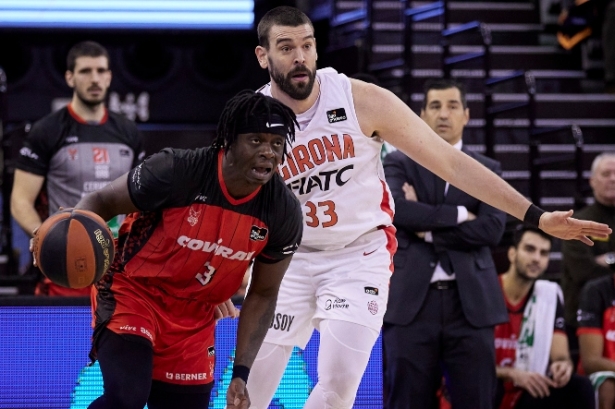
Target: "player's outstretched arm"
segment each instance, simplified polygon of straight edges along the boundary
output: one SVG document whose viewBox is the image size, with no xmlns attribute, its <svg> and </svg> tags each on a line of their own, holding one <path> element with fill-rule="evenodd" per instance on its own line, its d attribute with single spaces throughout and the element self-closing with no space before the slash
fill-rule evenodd
<svg viewBox="0 0 615 409">
<path fill-rule="evenodd" d="M 380 87 L 351 79 L 355 107 L 361 128 L 365 135 L 376 135 L 390 143 L 418 163 L 458 188 L 480 200 L 521 220 L 528 221 L 526 215 L 531 203 L 508 183 L 469 156 L 454 148 L 440 137 L 402 101 L 391 92 Z M 588 236 L 605 237 L 612 232 L 608 225 L 572 219 L 567 212 L 554 212 L 553 214 L 545 213 L 540 217 L 541 223 L 535 217 L 534 224 L 553 236 L 564 239 L 577 239 L 591 245 Z M 545 222 L 541 220 L 546 217 Z"/>
<path fill-rule="evenodd" d="M 252 281 L 245 299 L 242 305 L 238 328 L 236 349 L 232 380 L 227 393 L 227 408 L 249 408 L 249 399 L 246 387 L 249 371 L 261 346 L 274 314 L 280 284 L 292 257 L 288 257 L 282 260 L 272 264 L 255 261 L 252 273 Z"/>
</svg>

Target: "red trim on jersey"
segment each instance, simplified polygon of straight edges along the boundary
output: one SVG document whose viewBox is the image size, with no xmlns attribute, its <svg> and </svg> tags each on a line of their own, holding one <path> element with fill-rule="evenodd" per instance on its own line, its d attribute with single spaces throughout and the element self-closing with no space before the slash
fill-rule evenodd
<svg viewBox="0 0 615 409">
<path fill-rule="evenodd" d="M 224 195 L 229 202 L 233 205 L 239 205 L 248 202 L 256 196 L 260 190 L 262 186 L 260 186 L 253 192 L 249 195 L 245 197 L 240 199 L 236 199 L 232 197 L 229 193 L 223 178 L 222 167 L 223 158 L 224 150 L 221 149 L 218 154 L 218 178 L 221 189 Z"/>
<path fill-rule="evenodd" d="M 385 182 L 381 180 L 381 182 L 383 189 L 383 195 L 381 205 L 381 209 L 391 217 L 391 221 L 393 220 L 394 212 L 391 205 L 390 200 L 390 196 L 388 193 L 387 186 Z"/>
<path fill-rule="evenodd" d="M 74 119 L 78 122 L 82 124 L 87 124 L 91 125 L 91 123 L 85 120 L 76 113 L 72 107 L 72 103 L 69 103 L 67 106 L 68 111 L 71 116 Z M 104 114 L 101 120 L 97 125 L 100 125 L 105 124 L 108 118 L 108 113 L 107 109 L 103 106 L 104 112 Z"/>
<path fill-rule="evenodd" d="M 389 269 L 393 274 L 394 270 L 393 257 L 397 249 L 398 244 L 396 238 L 396 227 L 392 226 L 380 226 L 379 228 L 384 231 L 387 238 L 387 243 L 386 248 L 390 255 L 390 262 Z"/>
<path fill-rule="evenodd" d="M 387 237 L 387 245 L 386 247 L 390 254 L 391 260 L 389 268 L 392 273 L 394 272 L 393 257 L 397 249 L 397 241 L 395 236 L 396 228 L 392 225 L 388 226 L 379 226 L 379 229 L 383 229 Z M 381 206 L 381 210 L 388 214 L 392 222 L 394 214 L 390 201 L 390 196 L 388 192 L 387 186 L 385 182 L 381 180 L 383 191 Z"/>
<path fill-rule="evenodd" d="M 601 336 L 603 335 L 602 330 L 603 329 L 598 328 L 588 327 L 584 327 L 582 328 L 578 328 L 576 333 L 578 337 L 579 336 L 583 334 L 593 334 Z"/>
<path fill-rule="evenodd" d="M 520 313 L 523 308 L 524 308 L 526 303 L 528 299 L 531 294 L 531 291 L 524 297 L 518 302 L 515 304 L 511 303 L 506 296 L 504 292 L 503 286 L 502 275 L 498 275 L 498 279 L 503 293 L 507 309 L 509 313 Z"/>
<path fill-rule="evenodd" d="M 558 329 L 554 329 L 554 334 L 560 334 L 566 336 L 567 336 L 566 332 L 564 330 Z"/>
</svg>

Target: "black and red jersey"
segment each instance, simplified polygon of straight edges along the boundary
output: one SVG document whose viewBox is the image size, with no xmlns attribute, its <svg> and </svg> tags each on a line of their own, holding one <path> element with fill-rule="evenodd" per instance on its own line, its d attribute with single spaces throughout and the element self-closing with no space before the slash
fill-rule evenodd
<svg viewBox="0 0 615 409">
<path fill-rule="evenodd" d="M 90 123 L 82 120 L 69 105 L 35 122 L 23 143 L 16 164 L 16 168 L 46 178 L 46 192 L 49 202 L 48 213 L 53 213 L 61 207 L 74 207 L 85 194 L 98 190 L 136 166 L 143 158 L 144 154 L 140 137 L 135 124 L 121 115 L 108 111 L 100 123 Z"/>
<path fill-rule="evenodd" d="M 533 285 L 526 297 L 516 304 L 512 304 L 505 298 L 509 318 L 509 322 L 497 325 L 495 331 L 496 366 L 509 367 L 514 366 L 519 335 L 520 334 L 524 311 L 530 296 L 533 292 L 534 288 Z M 565 333 L 564 312 L 563 304 L 558 299 L 553 327 L 554 332 Z M 500 286 L 502 284 L 500 275 Z"/>
<path fill-rule="evenodd" d="M 168 148 L 148 158 L 128 174 L 128 189 L 133 202 L 141 211 L 128 216 L 121 228 L 116 258 L 111 269 L 111 275 L 119 273 L 142 288 L 154 286 L 172 297 L 216 303 L 224 302 L 236 292 L 249 265 L 255 259 L 267 263 L 273 263 L 292 255 L 300 243 L 303 223 L 299 202 L 277 174 L 267 183 L 245 198 L 235 199 L 229 195 L 222 176 L 222 151 L 205 148 L 193 150 L 176 150 Z"/>
<path fill-rule="evenodd" d="M 611 360 L 615 360 L 615 284 L 613 275 L 609 275 L 591 280 L 584 287 L 581 293 L 579 308 L 577 311 L 577 322 L 578 326 L 577 335 L 588 333 L 594 333 L 602 336 L 604 340 L 603 356 Z"/>
</svg>

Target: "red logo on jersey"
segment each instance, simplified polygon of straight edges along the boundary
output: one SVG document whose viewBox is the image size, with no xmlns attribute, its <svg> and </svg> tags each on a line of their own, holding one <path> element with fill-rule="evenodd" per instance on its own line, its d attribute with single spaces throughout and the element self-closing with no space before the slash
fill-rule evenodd
<svg viewBox="0 0 615 409">
<path fill-rule="evenodd" d="M 355 157 L 355 149 L 353 140 L 351 136 L 347 134 L 343 134 L 341 138 L 336 134 L 324 136 L 310 140 L 306 145 L 296 145 L 286 157 L 286 161 L 280 166 L 279 171 L 285 181 L 302 173 L 315 168 L 315 166 L 323 164 L 325 162 L 333 162 Z"/>
<path fill-rule="evenodd" d="M 109 164 L 110 162 L 108 150 L 104 148 L 94 148 L 92 149 L 93 155 L 93 159 L 94 163 L 98 165 L 105 164 Z"/>
<path fill-rule="evenodd" d="M 71 160 L 76 160 L 78 155 L 78 149 L 73 148 L 69 148 L 67 152 L 68 152 L 69 158 Z"/>
</svg>

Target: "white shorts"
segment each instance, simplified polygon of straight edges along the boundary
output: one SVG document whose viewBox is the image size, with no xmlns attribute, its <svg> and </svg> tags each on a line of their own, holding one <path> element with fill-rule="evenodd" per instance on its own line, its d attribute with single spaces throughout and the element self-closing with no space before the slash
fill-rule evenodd
<svg viewBox="0 0 615 409">
<path fill-rule="evenodd" d="M 319 329 L 320 320 L 331 319 L 356 323 L 380 331 L 387 303 L 390 277 L 392 272 L 392 256 L 397 246 L 393 227 L 368 233 L 343 249 L 311 252 L 296 252 L 282 281 L 274 317 L 264 341 L 277 344 L 298 346 L 303 349 L 311 338 L 314 328 Z"/>
<path fill-rule="evenodd" d="M 601 371 L 593 373 L 589 376 L 589 378 L 596 393 L 598 392 L 598 390 L 603 383 L 608 379 L 615 379 L 615 372 L 609 371 Z"/>
</svg>

